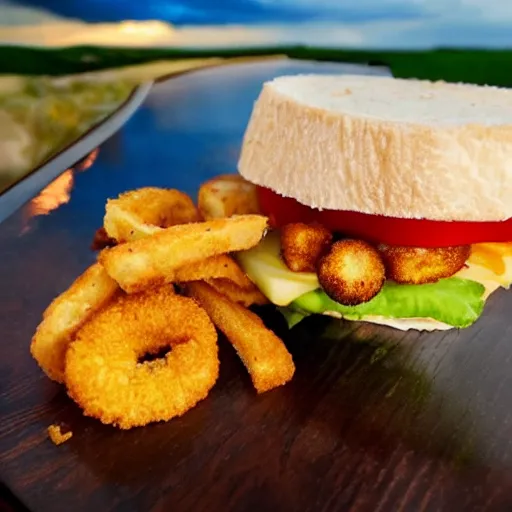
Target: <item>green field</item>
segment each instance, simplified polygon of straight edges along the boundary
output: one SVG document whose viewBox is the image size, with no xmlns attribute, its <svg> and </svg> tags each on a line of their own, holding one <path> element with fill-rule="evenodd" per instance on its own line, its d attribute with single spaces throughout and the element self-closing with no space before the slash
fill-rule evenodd
<svg viewBox="0 0 512 512">
<path fill-rule="evenodd" d="M 9 46 L 0 46 L 0 74 L 36 74 L 63 75 L 137 64 L 165 59 L 183 59 L 214 56 L 225 57 L 260 55 L 285 54 L 293 58 L 358 63 L 383 64 L 389 66 L 396 77 L 438 79 L 512 87 L 512 50 L 474 50 L 442 49 L 430 51 L 365 51 L 309 48 L 303 47 L 279 47 L 242 50 L 238 49 L 222 50 L 195 50 L 151 49 L 147 50 L 86 47 L 75 47 L 60 49 L 40 49 Z"/>
</svg>

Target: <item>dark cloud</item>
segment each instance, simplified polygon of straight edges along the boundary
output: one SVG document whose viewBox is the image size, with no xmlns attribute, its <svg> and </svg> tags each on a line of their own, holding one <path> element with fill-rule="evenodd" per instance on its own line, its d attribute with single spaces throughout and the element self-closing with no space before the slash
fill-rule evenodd
<svg viewBox="0 0 512 512">
<path fill-rule="evenodd" d="M 93 22 L 107 22 L 125 19 L 159 19 L 178 24 L 271 23 L 280 23 L 312 21 L 337 21 L 347 23 L 356 23 L 377 20 L 395 20 L 417 19 L 424 16 L 423 8 L 415 2 L 404 2 L 399 5 L 383 2 L 376 2 L 371 5 L 355 2 L 345 6 L 333 1 L 332 6 L 323 4 L 319 7 L 313 2 L 282 5 L 254 0 L 144 0 L 84 0 L 77 2 L 66 0 L 24 0 L 24 4 L 45 8 L 63 16 L 74 17 Z"/>
</svg>

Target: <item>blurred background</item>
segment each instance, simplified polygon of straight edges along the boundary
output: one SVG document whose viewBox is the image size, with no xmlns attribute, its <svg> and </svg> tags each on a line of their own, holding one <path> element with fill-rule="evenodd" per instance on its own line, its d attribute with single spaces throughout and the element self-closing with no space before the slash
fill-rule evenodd
<svg viewBox="0 0 512 512">
<path fill-rule="evenodd" d="M 0 173 L 0 191 L 5 190 L 101 120 L 125 101 L 134 87 L 143 82 L 189 69 L 226 62 L 231 59 L 292 58 L 385 66 L 397 77 L 470 82 L 508 87 L 512 86 L 512 0 L 133 0 L 0 0 Z"/>
<path fill-rule="evenodd" d="M 133 44 L 152 41 L 163 43 L 181 39 L 186 44 L 262 43 L 275 42 L 319 44 L 331 46 L 345 46 L 361 48 L 428 48 L 442 46 L 501 48 L 512 44 L 512 2 L 508 0 L 223 0 L 35 0 L 0 0 L 0 17 L 3 25 L 62 23 L 62 33 L 53 35 L 55 41 L 64 34 L 64 21 L 80 21 L 96 24 L 88 27 L 89 34 L 76 34 L 75 37 L 98 41 L 110 31 L 115 34 L 116 29 L 104 25 L 129 20 L 143 21 L 157 20 L 164 23 L 146 25 L 147 29 L 139 32 L 132 23 Z M 15 30 L 7 34 L 13 39 L 17 38 Z M 172 31 L 171 26 L 182 29 L 176 34 Z M 35 41 L 37 35 L 23 34 Z"/>
</svg>

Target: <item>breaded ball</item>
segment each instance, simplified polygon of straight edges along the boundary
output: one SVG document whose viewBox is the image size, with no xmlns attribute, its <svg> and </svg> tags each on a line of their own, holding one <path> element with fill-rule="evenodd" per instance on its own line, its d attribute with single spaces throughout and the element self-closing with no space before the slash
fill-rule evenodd
<svg viewBox="0 0 512 512">
<path fill-rule="evenodd" d="M 417 284 L 432 283 L 444 278 L 452 276 L 462 268 L 470 255 L 470 245 L 435 248 L 422 248 L 395 246 L 380 245 L 379 250 L 384 261 L 388 278 L 398 283 L 407 284 Z"/>
<path fill-rule="evenodd" d="M 283 259 L 289 269 L 295 272 L 315 272 L 317 263 L 321 256 L 327 252 L 332 241 L 332 234 L 328 229 L 319 224 L 292 223 L 284 226 L 281 230 L 281 251 Z"/>
<path fill-rule="evenodd" d="M 320 285 L 328 296 L 340 304 L 351 306 L 369 301 L 379 293 L 385 281 L 385 267 L 378 251 L 372 245 L 360 240 L 346 239 L 334 243 L 329 252 L 320 259 L 317 270 L 318 277 Z"/>
</svg>

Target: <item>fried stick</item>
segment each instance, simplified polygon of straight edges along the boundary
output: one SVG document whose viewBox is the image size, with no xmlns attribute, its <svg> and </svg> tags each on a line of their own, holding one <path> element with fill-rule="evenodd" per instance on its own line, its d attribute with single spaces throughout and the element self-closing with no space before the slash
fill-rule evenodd
<svg viewBox="0 0 512 512">
<path fill-rule="evenodd" d="M 211 279 L 220 279 L 225 280 L 243 289 L 251 290 L 254 285 L 234 259 L 225 254 L 213 256 L 204 260 L 183 266 L 176 270 L 172 281 L 178 283 Z"/>
<path fill-rule="evenodd" d="M 193 282 L 186 286 L 188 293 L 195 298 L 208 314 L 219 330 L 223 332 L 234 347 L 249 373 L 254 386 L 259 394 L 285 384 L 292 379 L 295 370 L 295 366 L 292 357 L 281 340 L 263 324 L 262 320 L 255 314 L 240 305 L 233 302 L 215 290 L 208 284 L 200 282 Z"/>
<path fill-rule="evenodd" d="M 109 274 L 120 286 L 125 291 L 130 293 L 139 291 L 173 281 L 176 270 L 185 265 L 200 261 L 212 256 L 248 249 L 256 245 L 261 239 L 267 227 L 267 218 L 259 215 L 243 215 L 226 219 L 219 219 L 206 222 L 186 224 L 170 227 L 150 236 L 105 250 L 99 256 L 99 260 Z"/>
</svg>

